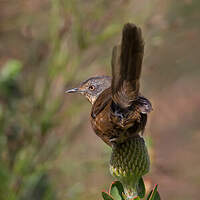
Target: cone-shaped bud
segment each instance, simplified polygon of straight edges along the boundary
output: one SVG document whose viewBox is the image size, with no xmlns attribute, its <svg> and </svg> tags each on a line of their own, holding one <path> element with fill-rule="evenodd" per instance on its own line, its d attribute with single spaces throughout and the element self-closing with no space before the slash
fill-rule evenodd
<svg viewBox="0 0 200 200">
<path fill-rule="evenodd" d="M 126 192 L 128 196 L 133 195 L 136 193 L 136 186 L 138 182 L 139 179 L 149 171 L 150 164 L 149 157 L 145 143 L 144 139 L 138 135 L 138 136 L 129 139 L 123 143 L 119 144 L 114 144 L 112 149 L 112 153 L 110 163 L 110 170 L 112 175 L 120 181 L 121 181 L 124 186 Z"/>
</svg>

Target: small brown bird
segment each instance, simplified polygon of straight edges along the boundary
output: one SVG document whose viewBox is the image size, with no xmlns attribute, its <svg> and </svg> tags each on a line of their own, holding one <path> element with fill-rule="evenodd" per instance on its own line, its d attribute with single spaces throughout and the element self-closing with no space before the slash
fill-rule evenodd
<svg viewBox="0 0 200 200">
<path fill-rule="evenodd" d="M 129 23 L 124 26 L 121 45 L 115 46 L 113 49 L 111 66 L 112 64 L 112 78 L 108 76 L 103 76 L 93 77 L 81 83 L 79 87 L 68 90 L 65 93 L 79 93 L 85 96 L 92 103 L 91 120 L 92 126 L 96 134 L 111 147 L 113 143 L 122 143 L 128 139 L 137 135 L 140 133 L 143 134 L 147 120 L 147 115 L 152 109 L 150 101 L 139 93 L 139 81 L 141 73 L 142 64 L 144 48 L 144 44 L 140 28 L 132 24 Z"/>
</svg>

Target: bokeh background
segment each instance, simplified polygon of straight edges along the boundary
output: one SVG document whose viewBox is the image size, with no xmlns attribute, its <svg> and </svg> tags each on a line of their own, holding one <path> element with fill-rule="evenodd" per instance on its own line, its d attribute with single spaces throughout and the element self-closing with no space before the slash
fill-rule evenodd
<svg viewBox="0 0 200 200">
<path fill-rule="evenodd" d="M 114 45 L 120 42 L 122 26 L 125 22 L 134 22 L 142 27 L 145 43 L 145 53 L 141 84 L 141 90 L 152 102 L 154 110 L 150 115 L 145 134 L 149 145 L 152 163 L 151 172 L 145 178 L 148 188 L 159 183 L 159 189 L 162 199 L 179 200 L 189 199 L 194 200 L 199 200 L 200 176 L 200 161 L 199 157 L 200 147 L 200 50 L 200 0 L 165 1 L 157 0 L 129 0 L 123 1 L 87 0 L 0 0 L 0 200 L 87 200 L 101 199 L 101 191 L 107 189 L 113 178 L 109 175 L 108 165 L 110 150 L 93 132 L 88 121 L 91 106 L 83 97 L 63 94 L 65 89 L 76 85 L 82 80 L 95 75 L 110 74 L 110 62 L 112 49 Z"/>
</svg>

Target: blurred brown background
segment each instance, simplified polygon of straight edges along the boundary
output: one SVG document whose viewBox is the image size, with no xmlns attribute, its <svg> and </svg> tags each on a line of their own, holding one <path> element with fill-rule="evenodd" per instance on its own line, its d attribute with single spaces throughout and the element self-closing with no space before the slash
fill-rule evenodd
<svg viewBox="0 0 200 200">
<path fill-rule="evenodd" d="M 64 89 L 74 86 L 90 76 L 106 74 L 110 74 L 110 66 L 111 52 L 114 44 L 119 43 L 123 24 L 127 22 L 134 22 L 142 27 L 145 43 L 145 54 L 141 84 L 143 94 L 151 99 L 154 109 L 150 116 L 145 134 L 149 145 L 152 162 L 151 172 L 146 178 L 148 187 L 158 184 L 162 199 L 179 200 L 187 199 L 198 200 L 200 184 L 200 160 L 198 155 L 200 148 L 200 94 L 199 90 L 200 62 L 200 0 L 184 0 L 180 1 L 166 0 L 139 1 L 71 0 L 0 0 L 0 165 L 0 200 L 7 200 L 78 200 L 101 199 L 101 191 L 107 189 L 113 178 L 109 175 L 108 165 L 110 150 L 93 132 L 88 121 L 91 106 L 82 96 L 64 95 Z"/>
</svg>

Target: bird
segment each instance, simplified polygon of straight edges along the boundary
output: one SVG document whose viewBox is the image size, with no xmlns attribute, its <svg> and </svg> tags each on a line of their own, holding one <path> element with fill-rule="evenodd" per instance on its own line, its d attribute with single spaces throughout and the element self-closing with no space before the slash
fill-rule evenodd
<svg viewBox="0 0 200 200">
<path fill-rule="evenodd" d="M 112 175 L 123 184 L 124 189 L 127 199 L 132 199 L 140 194 L 139 181 L 145 174 L 149 172 L 150 166 L 150 161 L 148 152 L 143 135 L 147 121 L 147 116 L 152 110 L 151 101 L 140 93 L 140 80 L 144 50 L 144 41 L 143 41 L 141 29 L 134 24 L 130 23 L 126 23 L 123 28 L 121 44 L 114 46 L 112 53 L 111 65 L 112 71 L 112 76 L 100 76 L 92 77 L 80 83 L 78 87 L 66 90 L 65 93 L 76 93 L 81 94 L 87 98 L 92 105 L 90 116 L 90 121 L 94 131 L 106 144 L 110 146 L 112 150 L 109 167 Z"/>
<path fill-rule="evenodd" d="M 139 92 L 142 64 L 144 49 L 144 42 L 142 36 L 141 29 L 135 25 L 130 23 L 126 23 L 123 28 L 121 45 L 117 45 L 113 48 L 111 64 L 112 68 L 112 76 L 100 76 L 92 77 L 80 83 L 78 87 L 66 90 L 65 93 L 76 93 L 81 94 L 87 98 L 92 105 L 90 117 L 91 124 L 94 131 L 105 143 L 111 146 L 115 143 L 122 143 L 128 139 L 144 132 L 147 121 L 147 115 L 152 109 L 151 102 Z"/>
</svg>

